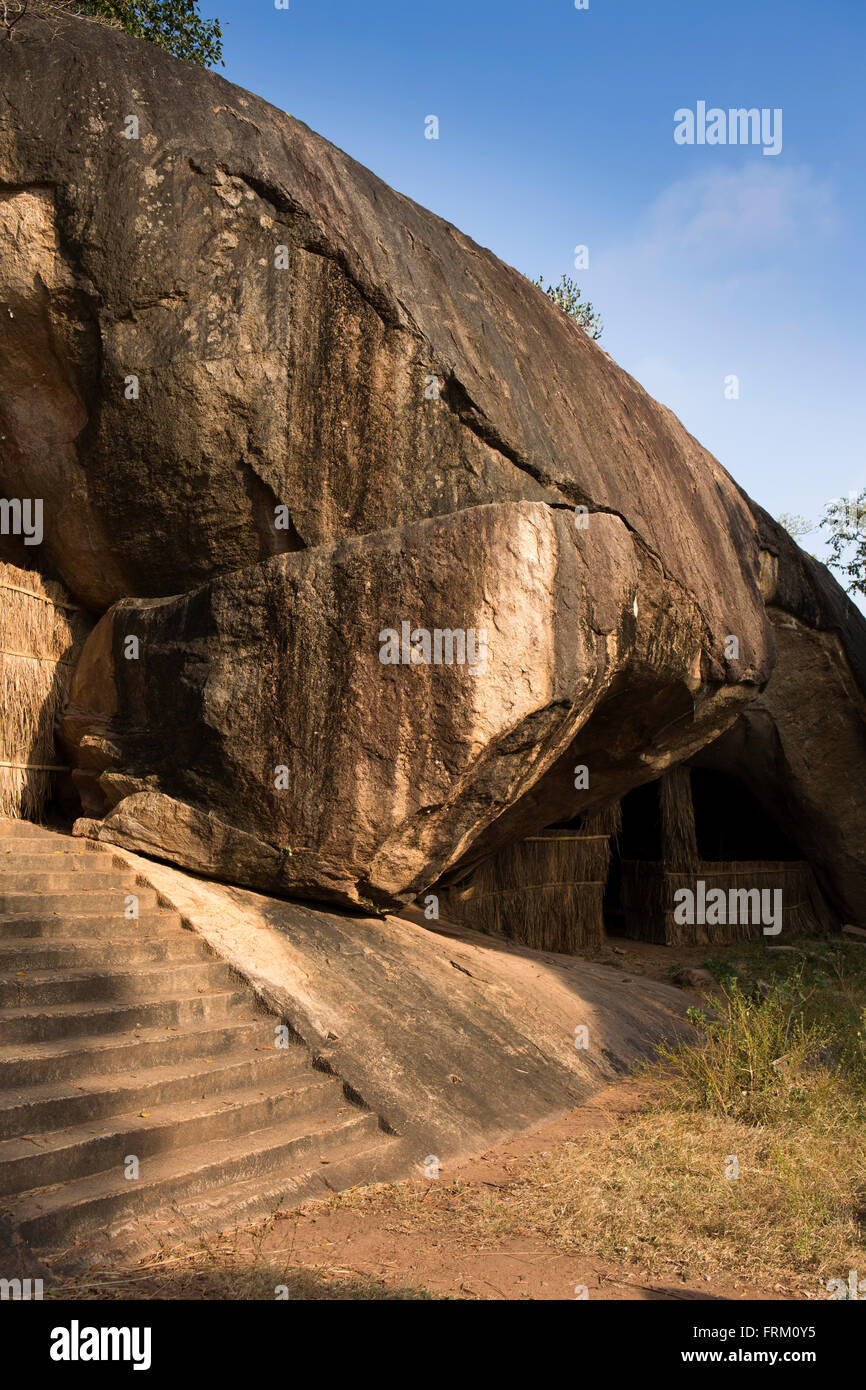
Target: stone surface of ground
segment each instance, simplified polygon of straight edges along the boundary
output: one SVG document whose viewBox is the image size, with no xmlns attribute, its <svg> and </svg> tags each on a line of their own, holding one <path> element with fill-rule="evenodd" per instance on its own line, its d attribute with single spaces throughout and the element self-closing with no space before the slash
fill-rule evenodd
<svg viewBox="0 0 866 1390">
<path fill-rule="evenodd" d="M 383 918 L 343 914 L 222 885 L 120 848 L 111 851 L 150 883 L 219 956 L 251 982 L 265 1004 L 287 1020 L 320 1065 L 330 1068 L 422 1158 L 432 1151 L 444 1156 L 471 1152 L 570 1109 L 623 1074 L 662 1038 L 691 1034 L 683 993 L 667 983 L 571 956 L 529 950 L 446 921 L 427 921 L 418 909 Z M 587 1028 L 585 1045 L 576 1047 L 578 1028 Z"/>
</svg>

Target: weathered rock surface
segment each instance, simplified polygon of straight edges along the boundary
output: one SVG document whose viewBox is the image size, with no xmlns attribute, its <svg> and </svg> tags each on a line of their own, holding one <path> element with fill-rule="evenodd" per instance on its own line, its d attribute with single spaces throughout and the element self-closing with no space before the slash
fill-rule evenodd
<svg viewBox="0 0 866 1390">
<path fill-rule="evenodd" d="M 588 531 L 577 530 L 568 514 L 540 503 L 489 505 L 267 561 L 220 578 L 178 599 L 122 600 L 101 619 L 76 670 L 62 730 L 81 770 L 76 775 L 93 812 L 108 815 L 97 831 L 100 839 L 168 857 L 195 870 L 270 891 L 369 905 L 391 905 L 413 898 L 458 858 L 475 836 L 515 801 L 568 745 L 604 690 L 636 665 L 653 665 L 659 680 L 685 690 L 699 687 L 702 623 L 694 605 L 658 611 L 654 568 L 618 518 L 600 514 Z"/>
<path fill-rule="evenodd" d="M 685 429 L 523 276 L 270 104 L 150 46 L 85 21 L 23 20 L 2 51 L 0 174 L 6 199 L 41 228 L 28 270 L 0 268 L 0 302 L 16 304 L 33 325 L 34 356 L 16 355 L 0 386 L 6 444 L 1 483 L 48 497 L 47 546 L 72 591 L 97 610 L 124 596 L 167 595 L 287 549 L 317 546 L 491 501 L 528 498 L 616 513 L 658 558 L 671 584 L 693 595 L 706 621 L 706 659 L 714 680 L 764 679 L 773 656 L 758 590 L 752 513 L 730 478 Z M 740 659 L 731 670 L 722 646 L 734 624 L 740 639 Z M 274 530 L 274 507 L 288 506 L 294 529 Z M 139 139 L 124 138 L 128 115 L 139 118 Z M 139 399 L 126 399 L 127 377 L 138 377 Z M 288 269 L 277 268 L 279 246 L 287 248 Z M 0 315 L 4 336 L 15 321 Z"/>
<path fill-rule="evenodd" d="M 288 1022 L 313 1052 L 316 1066 L 334 1072 L 404 1140 L 408 1166 L 422 1165 L 430 1154 L 442 1159 L 476 1151 L 584 1102 L 597 1090 L 625 1076 L 633 1064 L 648 1057 L 659 1038 L 691 1037 L 683 994 L 677 989 L 601 965 L 506 944 L 454 924 L 341 915 L 202 880 L 120 849 L 117 853 L 151 884 L 216 951 L 253 985 L 265 1003 Z M 586 1028 L 585 1046 L 576 1047 L 575 1029 Z"/>
<path fill-rule="evenodd" d="M 806 555 L 757 507 L 762 543 L 762 586 L 776 637 L 778 660 L 768 685 L 727 733 L 699 753 L 695 761 L 701 766 L 736 774 L 785 830 L 811 864 L 828 899 L 841 917 L 866 923 L 866 621 L 822 566 Z"/>
<path fill-rule="evenodd" d="M 768 796 L 791 795 L 792 823 L 831 898 L 862 917 L 863 792 L 837 793 L 842 768 L 864 785 L 860 693 L 866 686 L 866 625 L 846 611 L 838 586 L 796 550 L 677 421 L 521 275 L 267 102 L 106 28 L 69 18 L 26 17 L 0 47 L 0 355 L 0 486 L 6 495 L 44 497 L 46 537 L 40 564 L 104 619 L 89 642 L 65 728 L 87 813 L 108 816 L 97 833 L 260 888 L 385 906 L 512 839 L 616 797 L 718 739 L 770 679 L 788 613 L 805 629 L 809 661 L 785 657 L 787 674 L 766 696 L 783 750 Z M 381 667 L 371 635 L 404 619 L 426 628 L 489 627 L 499 654 L 482 677 L 457 668 Z M 828 727 L 801 715 L 816 686 L 845 692 L 848 670 L 855 683 Z M 142 639 L 141 659 L 127 663 L 119 644 L 129 631 Z M 277 765 L 290 769 L 285 793 L 272 786 Z M 586 791 L 574 788 L 575 765 L 590 769 Z M 573 506 L 587 508 L 587 530 L 572 525 Z"/>
</svg>

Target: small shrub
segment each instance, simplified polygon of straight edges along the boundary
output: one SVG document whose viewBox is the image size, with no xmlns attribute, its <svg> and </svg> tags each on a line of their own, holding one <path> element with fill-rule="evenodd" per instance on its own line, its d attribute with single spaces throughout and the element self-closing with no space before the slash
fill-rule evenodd
<svg viewBox="0 0 866 1390">
<path fill-rule="evenodd" d="M 767 1124 L 781 1118 L 812 1118 L 823 1112 L 839 1121 L 856 1118 L 861 1102 L 840 1064 L 839 1038 L 829 1021 L 807 1017 L 804 1006 L 809 998 L 803 988 L 803 969 L 801 965 L 786 978 L 770 985 L 763 993 L 745 990 L 735 976 L 722 982 L 722 997 L 711 1017 L 696 1009 L 689 1009 L 689 1018 L 703 1033 L 698 1043 L 663 1044 L 658 1053 L 669 1081 L 671 1102 L 681 1108 L 703 1110 L 748 1124 Z"/>
</svg>

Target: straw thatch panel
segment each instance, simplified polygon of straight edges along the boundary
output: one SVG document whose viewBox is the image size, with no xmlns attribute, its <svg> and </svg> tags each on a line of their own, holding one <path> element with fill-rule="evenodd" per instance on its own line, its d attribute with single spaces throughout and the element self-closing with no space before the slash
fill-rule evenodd
<svg viewBox="0 0 866 1390">
<path fill-rule="evenodd" d="M 480 865 L 466 883 L 449 891 L 446 909 L 451 916 L 479 930 L 512 939 L 532 948 L 570 954 L 600 946 L 604 940 L 603 901 L 611 857 L 611 837 L 620 829 L 619 804 L 584 820 L 578 828 L 552 828 L 504 849 Z"/>
<path fill-rule="evenodd" d="M 42 579 L 38 574 L 0 561 L 0 816 L 40 820 L 48 801 L 55 773 L 62 765 L 54 746 L 55 718 L 65 698 L 74 665 L 92 623 L 87 614 L 71 601 L 61 584 Z"/>
<path fill-rule="evenodd" d="M 722 942 L 764 935 L 762 922 L 710 922 L 678 923 L 674 915 L 676 890 L 687 888 L 696 894 L 699 879 L 705 883 L 707 892 L 721 887 L 730 905 L 730 890 L 782 890 L 782 938 L 831 930 L 834 924 L 809 864 L 803 861 L 699 862 L 694 872 L 673 872 L 660 863 L 644 861 L 623 861 L 621 865 L 621 900 L 627 937 L 675 945 Z"/>
<path fill-rule="evenodd" d="M 659 805 L 661 826 L 662 857 L 666 868 L 672 871 L 694 874 L 699 859 L 691 784 L 691 772 L 687 766 L 681 765 L 664 772 L 659 784 Z"/>
</svg>

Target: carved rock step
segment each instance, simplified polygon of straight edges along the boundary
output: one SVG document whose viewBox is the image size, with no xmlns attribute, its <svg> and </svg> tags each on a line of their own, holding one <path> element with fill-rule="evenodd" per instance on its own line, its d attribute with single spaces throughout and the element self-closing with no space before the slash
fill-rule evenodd
<svg viewBox="0 0 866 1390">
<path fill-rule="evenodd" d="M 288 1054 L 273 1047 L 273 1039 L 250 1023 L 235 1030 L 199 1032 L 195 1054 L 168 1064 L 148 1066 L 142 1056 L 121 1071 L 44 1080 L 25 1088 L 16 1085 L 0 1091 L 0 1141 L 45 1130 L 89 1123 L 107 1117 L 139 1115 L 141 1111 L 153 1112 L 157 1106 L 179 1101 L 194 1101 L 261 1084 L 265 1088 L 275 1076 L 283 1086 L 289 1085 L 302 1064 L 310 1071 L 304 1049 L 293 1046 Z M 6 1084 L 16 1063 L 0 1061 L 0 1084 Z M 172 1044 L 184 1041 L 179 1037 L 162 1046 L 175 1058 L 180 1049 Z M 54 1062 L 78 1058 L 79 1054 L 61 1054 Z M 141 1042 L 142 1051 L 149 1048 L 152 1058 L 155 1046 Z M 134 1049 L 122 1043 L 118 1049 L 127 1054 Z M 101 1059 L 96 1055 L 85 1058 L 90 1064 Z"/>
<path fill-rule="evenodd" d="M 155 891 L 133 883 L 118 883 L 116 888 L 86 890 L 75 885 L 65 890 L 39 890 L 17 891 L 13 888 L 7 889 L 4 880 L 0 882 L 0 914 L 42 916 L 67 913 L 83 916 L 102 915 L 119 922 L 126 920 L 127 896 L 132 892 L 138 899 L 139 912 L 155 911 L 158 905 Z"/>
<path fill-rule="evenodd" d="M 68 909 L 46 915 L 27 911 L 0 915 L 0 939 L 8 937 L 89 937 L 96 941 L 104 939 L 145 940 L 169 934 L 175 938 L 181 925 L 180 914 L 168 909 L 141 912 L 138 919 L 89 913 L 79 913 Z"/>
<path fill-rule="evenodd" d="M 141 940 L 134 938 L 121 940 L 78 937 L 52 938 L 0 936 L 0 978 L 19 970 L 26 953 L 28 971 L 42 972 L 64 968 L 76 969 L 144 965 L 165 962 L 192 962 L 196 960 L 214 961 L 206 943 L 190 931 Z"/>
<path fill-rule="evenodd" d="M 181 1028 L 191 1023 L 228 1021 L 250 1007 L 249 991 L 239 989 L 205 994 L 177 995 L 132 1002 L 91 1004 L 83 1001 L 32 1008 L 0 1008 L 0 1046 L 10 1043 L 46 1041 L 103 1032 L 116 1034 L 141 1028 Z"/>
<path fill-rule="evenodd" d="M 235 1051 L 273 1050 L 275 1020 L 267 1016 L 239 1011 L 230 1022 L 216 1021 L 193 1022 L 180 1029 L 176 1027 L 141 1027 L 122 1034 L 89 1035 L 38 1042 L 18 1043 L 0 1047 L 0 1090 L 26 1089 L 38 1094 L 35 1089 L 44 1084 L 70 1082 L 119 1074 L 136 1077 L 148 1069 L 199 1062 L 204 1072 L 210 1060 Z"/>
<path fill-rule="evenodd" d="M 301 1044 L 278 1048 L 280 1019 L 264 1010 L 252 989 L 143 884 L 108 852 L 88 848 L 57 831 L 0 821 L 0 1206 L 22 1237 L 45 1255 L 74 1263 L 99 1247 L 112 1257 L 154 1248 L 155 1231 L 179 1239 L 268 1213 L 283 1200 L 294 1202 L 326 1191 L 325 1172 L 339 1185 L 393 1173 L 393 1159 L 400 1146 L 380 1130 L 378 1117 L 347 1099 L 340 1079 L 315 1068 Z M 140 916 L 128 919 L 123 909 L 130 890 L 139 898 Z M 125 1175 L 131 1154 L 140 1164 L 137 1178 Z"/>
<path fill-rule="evenodd" d="M 22 968 L 10 975 L 0 976 L 0 1008 L 75 1003 L 126 1003 L 141 1000 L 152 1001 L 172 995 L 208 994 L 232 988 L 240 979 L 228 966 L 211 958 L 207 960 L 155 963 L 130 969 L 92 969 L 86 968 L 44 969 Z M 19 966 L 32 966 L 28 956 L 18 961 Z"/>
<path fill-rule="evenodd" d="M 284 1063 L 282 1073 L 238 1089 L 199 1095 L 188 1099 L 157 1103 L 149 1110 L 105 1117 L 34 1136 L 30 1134 L 0 1141 L 0 1196 L 114 1171 L 122 1177 L 126 1155 L 135 1154 L 145 1171 L 145 1160 L 171 1151 L 244 1136 L 306 1115 L 313 1133 L 332 1118 L 331 1109 L 347 1108 L 340 1083 L 333 1077 L 311 1071 L 307 1066 L 293 1076 L 290 1065 Z"/>
<path fill-rule="evenodd" d="M 63 1265 L 69 1269 L 84 1266 L 128 1263 L 157 1249 L 189 1241 L 191 1231 L 197 1235 L 217 1232 L 272 1216 L 278 1209 L 291 1210 L 306 1202 L 353 1186 L 388 1180 L 404 1175 L 408 1165 L 404 1147 L 386 1134 L 354 1135 L 340 1142 L 330 1135 L 326 1159 L 308 1153 L 293 1175 L 269 1173 L 219 1186 L 159 1208 L 143 1222 L 137 1217 L 124 1217 L 108 1222 L 91 1236 L 80 1237 L 72 1248 L 64 1251 Z"/>
<path fill-rule="evenodd" d="M 58 1244 L 74 1234 L 82 1234 L 126 1215 L 146 1214 L 160 1207 L 231 1183 L 283 1172 L 290 1181 L 293 1168 L 303 1171 L 312 1155 L 322 1164 L 346 1141 L 371 1137 L 378 1132 L 378 1119 L 371 1113 L 350 1108 L 344 1115 L 324 1114 L 320 1125 L 304 1115 L 254 1132 L 160 1153 L 142 1162 L 138 1180 L 127 1179 L 119 1168 L 28 1192 L 17 1198 L 4 1198 L 5 1209 L 26 1240 L 37 1249 Z"/>
</svg>

